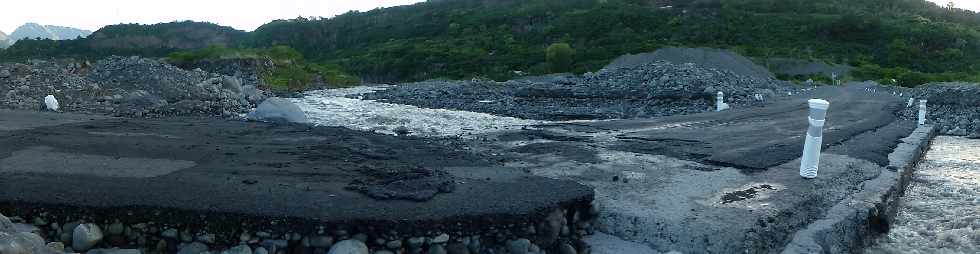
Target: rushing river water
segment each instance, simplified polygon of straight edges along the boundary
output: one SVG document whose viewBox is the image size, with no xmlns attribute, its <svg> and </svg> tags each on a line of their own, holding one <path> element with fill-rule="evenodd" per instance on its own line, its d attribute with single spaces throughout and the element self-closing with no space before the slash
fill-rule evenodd
<svg viewBox="0 0 980 254">
<path fill-rule="evenodd" d="M 454 110 L 421 108 L 413 106 L 350 98 L 346 96 L 368 93 L 385 89 L 385 87 L 361 87 L 314 91 L 306 93 L 304 97 L 291 100 L 305 111 L 308 118 L 313 124 L 321 126 L 337 126 L 360 130 L 376 131 L 381 133 L 392 134 L 402 131 L 418 136 L 465 136 L 484 132 L 511 129 L 519 129 L 525 126 L 545 123 L 539 121 L 497 116 L 489 114 Z"/>
<path fill-rule="evenodd" d="M 910 189 L 906 193 L 896 221 L 888 234 L 878 239 L 872 247 L 866 249 L 866 253 L 876 254 L 881 253 L 960 253 L 973 254 L 980 253 L 980 140 L 972 140 L 958 137 L 940 136 L 933 141 L 931 148 L 916 170 Z"/>
</svg>

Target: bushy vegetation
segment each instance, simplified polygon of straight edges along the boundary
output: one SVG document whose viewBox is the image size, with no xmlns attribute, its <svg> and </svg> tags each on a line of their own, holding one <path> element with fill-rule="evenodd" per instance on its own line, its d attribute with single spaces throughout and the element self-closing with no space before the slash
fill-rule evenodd
<svg viewBox="0 0 980 254">
<path fill-rule="evenodd" d="M 271 60 L 274 66 L 266 70 L 261 70 L 260 74 L 264 84 L 270 89 L 278 91 L 300 91 L 305 90 L 318 79 L 331 87 L 348 87 L 360 84 L 360 80 L 356 77 L 342 71 L 339 66 L 311 63 L 305 61 L 301 53 L 287 46 L 277 46 L 266 48 L 230 48 L 222 46 L 213 45 L 203 49 L 173 52 L 169 55 L 168 59 L 178 65 L 205 60 L 222 59 L 266 59 Z"/>
<path fill-rule="evenodd" d="M 599 69 L 619 55 L 652 51 L 666 46 L 727 48 L 754 58 L 784 57 L 850 64 L 859 68 L 854 78 L 896 81 L 900 85 L 913 86 L 925 82 L 952 79 L 975 80 L 980 70 L 980 15 L 969 11 L 943 8 L 924 0 L 538 0 L 443 0 L 363 12 L 352 12 L 329 19 L 295 19 L 270 22 L 244 37 L 226 36 L 229 47 L 271 48 L 277 46 L 289 46 L 305 56 L 304 62 L 322 64 L 330 70 L 346 70 L 368 81 L 383 82 L 411 81 L 438 78 L 485 77 L 498 80 L 510 78 L 518 73 L 539 74 L 561 71 L 580 73 Z M 97 44 L 99 38 L 90 37 L 79 42 L 31 41 L 16 45 L 0 56 L 55 56 L 120 54 L 133 53 L 152 56 L 163 56 L 180 49 L 155 48 L 107 50 L 88 46 Z M 300 68 L 309 72 L 318 68 Z"/>
</svg>

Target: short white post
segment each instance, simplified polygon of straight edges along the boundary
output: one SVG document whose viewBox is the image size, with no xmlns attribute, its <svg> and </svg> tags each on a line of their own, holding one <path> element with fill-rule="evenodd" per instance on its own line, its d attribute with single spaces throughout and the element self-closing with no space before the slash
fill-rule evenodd
<svg viewBox="0 0 980 254">
<path fill-rule="evenodd" d="M 918 119 L 918 125 L 925 125 L 926 121 L 927 109 L 927 100 L 920 100 L 919 110 Z"/>
<path fill-rule="evenodd" d="M 914 102 L 914 98 L 909 98 L 908 102 L 907 103 L 907 108 L 910 107 L 912 107 Z"/>
<path fill-rule="evenodd" d="M 728 109 L 729 107 L 724 101 L 724 93 L 720 91 L 718 93 L 717 91 L 716 102 L 716 111 L 720 112 L 721 111 Z"/>
<path fill-rule="evenodd" d="M 803 154 L 800 167 L 800 176 L 809 179 L 816 178 L 818 170 L 821 150 L 822 148 L 822 134 L 827 112 L 829 108 L 829 101 L 818 99 L 812 99 L 808 101 L 809 107 L 809 128 L 805 137 Z"/>
</svg>

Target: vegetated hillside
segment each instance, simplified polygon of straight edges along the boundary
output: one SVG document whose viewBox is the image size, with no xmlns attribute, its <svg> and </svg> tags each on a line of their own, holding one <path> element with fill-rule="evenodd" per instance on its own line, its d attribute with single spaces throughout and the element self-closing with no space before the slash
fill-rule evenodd
<svg viewBox="0 0 980 254">
<path fill-rule="evenodd" d="M 648 52 L 668 46 L 726 48 L 757 59 L 780 57 L 821 60 L 859 66 L 852 74 L 861 79 L 895 80 L 909 86 L 940 80 L 976 80 L 980 65 L 980 15 L 969 11 L 943 8 L 924 0 L 524 0 L 431 0 L 420 4 L 344 14 L 330 19 L 298 19 L 274 21 L 247 35 L 242 33 L 243 42 L 236 44 L 235 36 L 213 41 L 201 39 L 198 45 L 212 43 L 262 48 L 289 46 L 301 52 L 308 61 L 338 66 L 369 81 L 410 81 L 437 78 L 465 78 L 479 76 L 501 80 L 517 75 L 559 72 L 584 72 L 597 70 L 622 54 Z M 17 44 L 2 56 L 27 56 L 94 55 L 134 53 L 160 57 L 178 47 L 149 38 L 168 41 L 171 36 L 181 37 L 184 33 L 129 35 L 135 32 L 122 29 L 118 35 L 125 38 L 106 44 L 118 46 L 94 49 L 91 42 L 78 48 L 96 52 L 56 52 L 67 47 L 40 41 L 30 46 Z M 172 26 L 195 25 L 199 23 L 177 23 Z M 106 41 L 100 37 L 93 36 L 88 40 Z"/>
<path fill-rule="evenodd" d="M 943 78 L 919 73 L 957 72 L 942 77 L 965 78 L 976 71 L 980 62 L 980 36 L 977 31 L 980 16 L 968 11 L 946 9 L 922 0 L 676 0 L 672 1 L 628 0 L 503 0 L 493 1 L 471 0 L 444 0 L 359 13 L 349 13 L 332 19 L 275 21 L 258 29 L 252 34 L 253 45 L 288 45 L 306 54 L 308 58 L 336 63 L 371 80 L 416 80 L 441 77 L 458 78 L 483 75 L 496 79 L 508 78 L 516 71 L 539 73 L 558 71 L 586 72 L 600 68 L 616 57 L 628 53 L 648 52 L 666 46 L 701 46 L 730 48 L 747 56 L 809 58 L 866 66 L 861 78 L 894 78 L 917 84 L 926 81 L 916 79 Z M 555 42 L 569 43 L 574 51 L 573 62 L 567 69 L 547 63 L 546 49 Z"/>
</svg>

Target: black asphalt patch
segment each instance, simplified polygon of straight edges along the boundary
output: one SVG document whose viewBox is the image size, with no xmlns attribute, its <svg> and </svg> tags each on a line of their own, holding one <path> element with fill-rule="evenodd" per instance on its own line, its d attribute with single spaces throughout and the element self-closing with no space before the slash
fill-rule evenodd
<svg viewBox="0 0 980 254">
<path fill-rule="evenodd" d="M 151 163 L 177 161 L 192 161 L 194 166 L 160 174 L 149 172 L 116 177 L 22 168 L 0 175 L 0 204 L 43 204 L 55 206 L 104 208 L 115 207 L 137 207 L 173 209 L 211 213 L 313 219 L 320 221 L 386 221 L 403 224 L 421 221 L 455 218 L 524 216 L 565 202 L 591 200 L 592 188 L 570 181 L 556 180 L 524 174 L 501 173 L 500 166 L 483 156 L 469 152 L 452 140 L 399 137 L 340 128 L 284 125 L 191 118 L 174 118 L 157 120 L 105 119 L 59 125 L 31 124 L 38 127 L 0 132 L 0 161 L 17 153 L 45 147 L 47 153 L 66 154 L 72 160 L 123 158 Z M 480 168 L 482 177 L 475 179 L 455 176 L 445 169 L 452 167 Z M 19 160 L 31 162 L 29 153 L 20 153 Z M 24 116 L 20 121 L 47 121 Z M 0 110 L 0 118 L 11 112 Z"/>
<path fill-rule="evenodd" d="M 822 87 L 806 94 L 771 102 L 764 107 L 644 120 L 628 120 L 575 124 L 603 130 L 627 130 L 611 148 L 623 151 L 641 153 L 663 155 L 715 165 L 754 170 L 766 169 L 800 157 L 802 153 L 804 135 L 808 124 L 807 120 L 808 112 L 806 101 L 811 98 L 822 98 L 831 102 L 823 137 L 824 148 L 851 140 L 846 149 L 836 149 L 835 152 L 881 162 L 880 158 L 886 158 L 898 139 L 912 131 L 905 125 L 888 126 L 897 120 L 896 113 L 904 107 L 902 100 L 895 96 L 865 92 L 862 87 Z M 878 134 L 860 135 L 869 132 Z"/>
</svg>

